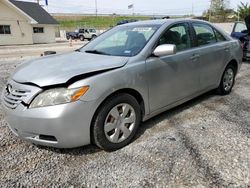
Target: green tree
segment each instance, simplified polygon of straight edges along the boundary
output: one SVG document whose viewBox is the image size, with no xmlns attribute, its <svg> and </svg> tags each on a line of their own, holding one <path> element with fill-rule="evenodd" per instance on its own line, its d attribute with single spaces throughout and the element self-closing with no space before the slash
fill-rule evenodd
<svg viewBox="0 0 250 188">
<path fill-rule="evenodd" d="M 230 1 L 228 0 L 212 0 L 211 2 L 211 6 L 212 12 L 216 13 L 220 13 L 221 10 L 225 10 L 229 8 Z"/>
<path fill-rule="evenodd" d="M 211 17 L 212 15 L 212 19 L 210 19 L 218 22 L 222 22 L 221 21 L 223 22 L 226 21 L 227 16 L 229 12 L 229 10 L 230 0 L 211 0 L 210 15 Z"/>
<path fill-rule="evenodd" d="M 239 6 L 238 4 L 237 14 L 239 15 L 240 19 L 243 19 L 244 20 L 246 16 L 250 15 L 250 5 L 247 3 L 244 4 L 242 1 Z"/>
</svg>

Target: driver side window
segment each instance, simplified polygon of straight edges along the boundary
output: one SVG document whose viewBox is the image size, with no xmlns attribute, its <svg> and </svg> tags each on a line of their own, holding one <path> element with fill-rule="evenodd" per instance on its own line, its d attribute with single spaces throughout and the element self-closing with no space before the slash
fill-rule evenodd
<svg viewBox="0 0 250 188">
<path fill-rule="evenodd" d="M 188 26 L 185 24 L 178 24 L 174 26 L 173 26 L 164 33 L 159 40 L 158 45 L 169 44 L 175 44 L 177 49 L 177 53 L 179 51 L 182 51 L 191 48 L 191 41 L 190 36 L 188 30 Z"/>
</svg>

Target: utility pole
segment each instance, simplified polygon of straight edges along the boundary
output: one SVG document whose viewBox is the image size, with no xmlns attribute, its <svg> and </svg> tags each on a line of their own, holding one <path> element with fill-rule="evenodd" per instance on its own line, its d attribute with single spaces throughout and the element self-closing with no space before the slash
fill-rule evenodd
<svg viewBox="0 0 250 188">
<path fill-rule="evenodd" d="M 194 3 L 192 1 L 192 16 L 194 16 Z"/>
<path fill-rule="evenodd" d="M 132 16 L 136 15 L 135 14 L 134 9 L 134 4 L 130 4 L 129 6 L 128 4 L 128 9 L 132 9 Z"/>
<path fill-rule="evenodd" d="M 97 4 L 97 0 L 95 0 L 95 7 L 96 11 L 95 9 L 96 17 L 98 14 L 98 9 Z"/>
<path fill-rule="evenodd" d="M 212 6 L 213 0 L 210 0 L 211 4 L 210 2 L 209 15 L 209 22 L 211 22 L 212 10 Z"/>
</svg>

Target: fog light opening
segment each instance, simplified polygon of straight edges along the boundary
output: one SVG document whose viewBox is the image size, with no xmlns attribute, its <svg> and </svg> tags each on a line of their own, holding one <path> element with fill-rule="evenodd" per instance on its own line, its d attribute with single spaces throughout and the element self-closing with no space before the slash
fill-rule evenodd
<svg viewBox="0 0 250 188">
<path fill-rule="evenodd" d="M 54 136 L 46 135 L 39 135 L 39 139 L 42 140 L 48 141 L 57 142 L 57 140 Z"/>
</svg>

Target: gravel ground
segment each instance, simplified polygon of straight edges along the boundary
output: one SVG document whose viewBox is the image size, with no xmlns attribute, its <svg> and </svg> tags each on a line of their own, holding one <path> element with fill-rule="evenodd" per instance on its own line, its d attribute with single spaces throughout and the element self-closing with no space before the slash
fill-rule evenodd
<svg viewBox="0 0 250 188">
<path fill-rule="evenodd" d="M 134 142 L 122 149 L 114 152 L 105 152 L 94 146 L 89 146 L 73 149 L 56 149 L 32 145 L 17 138 L 9 130 L 0 106 L 0 187 L 107 187 L 250 187 L 250 89 L 250 64 L 245 63 L 242 67 L 232 94 L 224 97 L 215 95 L 210 92 L 178 107 L 162 114 L 142 124 Z M 0 61 L 0 91 L 6 82 L 7 78 L 18 63 L 7 61 Z"/>
<path fill-rule="evenodd" d="M 0 46 L 0 62 L 4 61 L 8 61 L 25 60 L 30 59 L 35 57 L 39 57 L 46 51 L 55 51 L 58 53 L 62 53 L 75 50 L 81 47 L 85 44 L 87 43 L 87 41 L 83 41 L 83 42 L 78 40 L 76 41 L 73 40 L 71 46 L 69 41 L 60 41 L 56 43 L 46 44 L 25 45 L 18 45 L 4 46 Z"/>
</svg>

